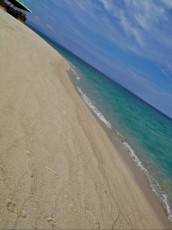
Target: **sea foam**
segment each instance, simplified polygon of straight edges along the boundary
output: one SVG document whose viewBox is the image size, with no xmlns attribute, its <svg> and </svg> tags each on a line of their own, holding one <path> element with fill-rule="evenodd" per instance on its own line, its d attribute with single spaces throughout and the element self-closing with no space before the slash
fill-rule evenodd
<svg viewBox="0 0 172 230">
<path fill-rule="evenodd" d="M 156 195 L 162 204 L 164 208 L 166 211 L 169 221 L 172 223 L 172 212 L 168 203 L 168 196 L 162 190 L 157 180 L 151 176 L 151 175 L 148 171 L 143 165 L 141 161 L 135 153 L 131 146 L 126 142 L 124 140 L 122 143 L 124 147 L 128 150 L 129 155 L 139 168 L 145 175 L 148 180 L 152 190 Z M 98 109 L 94 106 L 92 102 L 83 92 L 78 86 L 77 89 L 79 92 L 82 98 L 87 105 L 96 115 L 99 119 L 111 129 L 112 129 L 112 125 L 111 124 Z M 123 138 L 123 136 L 116 130 L 117 135 L 121 137 L 122 140 Z"/>
<path fill-rule="evenodd" d="M 81 96 L 84 101 L 88 106 L 96 115 L 104 124 L 106 124 L 107 127 L 111 129 L 112 128 L 111 124 L 98 109 L 94 106 L 92 102 L 82 91 L 78 86 L 77 89 L 79 92 Z"/>
<path fill-rule="evenodd" d="M 164 193 L 161 188 L 157 180 L 153 177 L 151 175 L 148 171 L 143 165 L 139 158 L 137 156 L 132 148 L 127 142 L 122 142 L 123 146 L 128 150 L 128 152 L 132 159 L 134 161 L 141 171 L 143 171 L 143 172 L 148 180 L 152 190 L 156 195 L 162 204 L 164 208 L 166 211 L 169 221 L 172 223 L 172 212 L 168 203 L 168 198 L 167 194 Z"/>
<path fill-rule="evenodd" d="M 76 80 L 80 80 L 80 77 L 76 70 L 76 67 L 69 62 L 67 63 L 70 65 L 70 69 L 73 73 L 76 79 Z"/>
</svg>

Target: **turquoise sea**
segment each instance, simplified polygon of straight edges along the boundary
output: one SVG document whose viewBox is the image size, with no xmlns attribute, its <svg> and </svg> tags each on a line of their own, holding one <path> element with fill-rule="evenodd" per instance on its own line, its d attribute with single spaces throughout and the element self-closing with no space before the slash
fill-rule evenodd
<svg viewBox="0 0 172 230">
<path fill-rule="evenodd" d="M 53 47 L 65 57 L 70 63 L 72 71 L 72 76 L 74 79 L 75 85 L 80 95 L 87 105 L 97 116 L 104 123 L 111 129 L 120 136 L 122 144 L 127 148 L 129 153 L 132 158 L 144 173 L 149 181 L 151 188 L 155 192 L 166 211 L 169 219 L 172 223 L 172 120 L 161 113 L 107 77 L 65 49 L 41 34 L 39 34 Z"/>
</svg>

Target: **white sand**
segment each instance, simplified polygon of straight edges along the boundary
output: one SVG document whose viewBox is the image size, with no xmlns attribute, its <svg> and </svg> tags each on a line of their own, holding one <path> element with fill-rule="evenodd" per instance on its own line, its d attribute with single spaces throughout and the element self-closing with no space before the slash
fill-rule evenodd
<svg viewBox="0 0 172 230">
<path fill-rule="evenodd" d="M 104 131 L 77 94 L 68 78 L 66 71 L 68 67 L 67 62 L 54 50 L 28 28 L 1 10 L 0 15 L 0 206 L 0 229 L 12 228 L 29 229 L 35 228 L 44 229 L 52 228 L 75 229 L 108 229 L 112 228 L 119 229 L 160 229 L 164 228 L 142 192 L 119 157 Z"/>
</svg>

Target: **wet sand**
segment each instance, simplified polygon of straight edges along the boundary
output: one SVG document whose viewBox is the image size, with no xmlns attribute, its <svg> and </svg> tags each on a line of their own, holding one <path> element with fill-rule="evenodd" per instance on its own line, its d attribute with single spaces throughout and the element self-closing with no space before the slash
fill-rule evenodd
<svg viewBox="0 0 172 230">
<path fill-rule="evenodd" d="M 115 132 L 102 122 L 100 120 L 90 108 L 90 111 L 100 125 L 106 133 L 111 142 L 116 150 L 120 158 L 124 164 L 127 169 L 129 170 L 130 174 L 134 180 L 149 203 L 158 217 L 161 221 L 165 229 L 172 229 L 172 225 L 168 219 L 166 212 L 161 202 L 154 192 L 152 190 L 148 180 L 145 175 L 137 165 L 131 157 L 127 149 L 123 146 L 122 141 L 122 137 L 120 137 L 118 133 Z M 69 70 L 68 73 L 71 81 L 74 86 L 76 91 L 77 91 L 79 96 L 80 96 L 79 91 L 78 93 L 77 86 L 78 76 L 76 76 L 74 72 Z"/>
<path fill-rule="evenodd" d="M 0 229 L 31 229 L 35 228 L 42 229 L 113 229 L 168 229 L 168 222 L 159 217 L 157 212 L 143 192 L 135 179 L 133 172 L 120 156 L 120 148 L 112 144 L 105 132 L 78 95 L 70 81 L 67 72 L 69 65 L 58 53 L 32 31 L 9 15 L 0 10 L 0 121 L 0 217 Z M 160 213 L 164 212 L 159 206 Z"/>
</svg>

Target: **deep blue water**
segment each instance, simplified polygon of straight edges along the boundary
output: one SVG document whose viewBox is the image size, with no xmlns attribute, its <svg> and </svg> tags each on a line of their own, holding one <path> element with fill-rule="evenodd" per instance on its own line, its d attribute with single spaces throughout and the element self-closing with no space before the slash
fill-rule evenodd
<svg viewBox="0 0 172 230">
<path fill-rule="evenodd" d="M 71 67 L 73 71 L 72 77 L 74 78 L 75 84 L 82 98 L 98 117 L 115 132 L 119 132 L 121 136 L 121 141 L 126 148 L 128 149 L 131 156 L 143 171 L 146 175 L 152 188 L 159 198 L 166 210 L 169 218 L 172 222 L 172 143 L 172 120 L 161 113 L 128 91 L 123 88 L 103 74 L 93 68 L 75 56 L 71 53 L 50 40 L 46 37 L 43 36 L 44 39 L 67 59 L 71 63 Z"/>
</svg>

